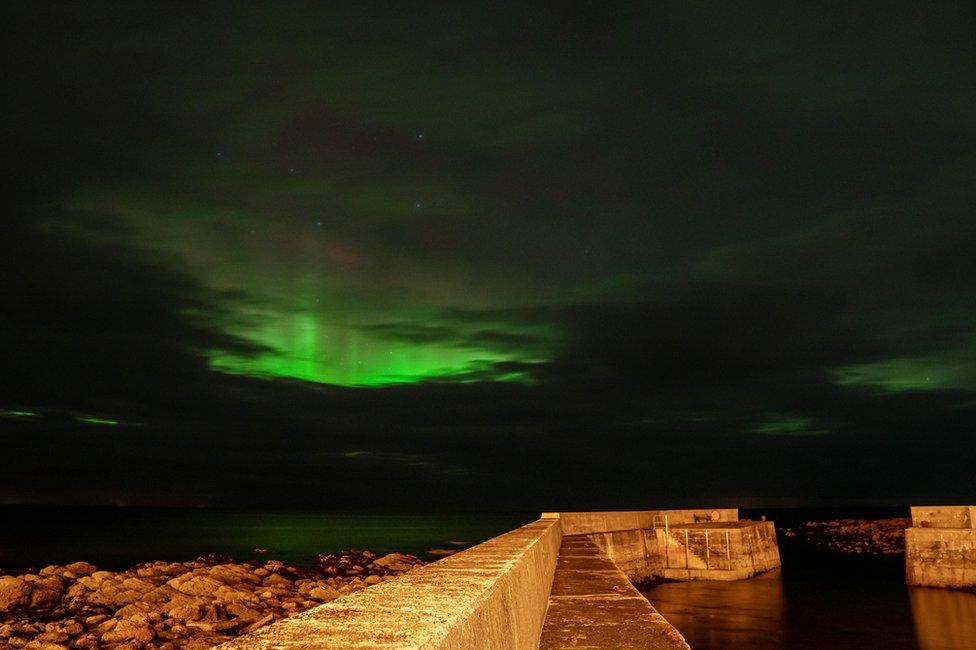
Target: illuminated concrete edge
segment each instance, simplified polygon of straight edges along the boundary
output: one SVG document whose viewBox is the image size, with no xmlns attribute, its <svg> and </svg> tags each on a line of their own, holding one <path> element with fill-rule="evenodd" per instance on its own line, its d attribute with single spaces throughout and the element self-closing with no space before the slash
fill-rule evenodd
<svg viewBox="0 0 976 650">
<path fill-rule="evenodd" d="M 217 647 L 224 649 L 353 649 L 358 648 L 519 650 L 538 647 L 561 540 L 559 519 L 541 519 L 460 553 L 408 573 L 393 581 L 383 583 L 280 621 L 252 635 L 243 636 Z"/>
</svg>

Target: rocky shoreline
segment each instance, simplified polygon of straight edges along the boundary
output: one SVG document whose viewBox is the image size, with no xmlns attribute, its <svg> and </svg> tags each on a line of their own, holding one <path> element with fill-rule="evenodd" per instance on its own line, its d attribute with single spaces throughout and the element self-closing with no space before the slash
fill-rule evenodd
<svg viewBox="0 0 976 650">
<path fill-rule="evenodd" d="M 780 528 L 779 533 L 784 539 L 794 540 L 819 550 L 825 550 L 848 554 L 882 556 L 895 556 L 904 554 L 904 537 L 905 529 L 911 526 L 911 520 L 907 518 L 888 518 L 884 519 L 842 519 L 822 521 L 807 521 L 794 528 Z"/>
<path fill-rule="evenodd" d="M 85 562 L 46 567 L 35 573 L 0 576 L 0 647 L 52 650 L 84 648 L 167 650 L 175 648 L 204 649 L 344 595 L 394 578 L 425 563 L 412 555 L 395 553 L 379 557 L 371 552 L 350 549 L 334 554 L 316 556 L 313 566 L 299 567 L 272 560 L 260 565 L 213 554 L 188 562 L 157 562 L 141 564 L 120 572 L 102 571 Z"/>
</svg>

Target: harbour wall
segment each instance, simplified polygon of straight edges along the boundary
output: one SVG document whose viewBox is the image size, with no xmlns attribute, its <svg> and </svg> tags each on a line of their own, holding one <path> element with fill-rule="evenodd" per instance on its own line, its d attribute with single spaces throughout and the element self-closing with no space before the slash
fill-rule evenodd
<svg viewBox="0 0 976 650">
<path fill-rule="evenodd" d="M 220 646 L 223 650 L 247 650 L 345 649 L 349 648 L 467 650 L 474 648 L 490 650 L 525 650 L 538 648 L 561 539 L 560 521 L 554 518 L 543 518 L 459 553 L 403 575 L 396 580 L 382 583 L 278 622 L 254 634 L 241 637 Z"/>
<path fill-rule="evenodd" d="M 739 520 L 737 509 L 685 509 L 611 512 L 577 512 L 559 513 L 564 535 L 586 535 L 633 581 L 639 582 L 657 578 L 676 580 L 736 580 L 745 579 L 781 565 L 774 524 L 770 522 L 744 522 Z"/>
<path fill-rule="evenodd" d="M 907 529 L 905 535 L 906 581 L 909 585 L 950 588 L 976 588 L 976 506 L 912 506 L 912 528 Z"/>
<path fill-rule="evenodd" d="M 585 639 L 591 648 L 631 648 L 606 630 L 630 630 L 625 636 L 641 639 L 639 647 L 655 650 L 687 648 L 680 635 L 627 581 L 653 576 L 681 579 L 739 579 L 779 565 L 772 522 L 739 522 L 737 509 L 544 513 L 540 519 L 471 548 L 388 581 L 280 621 L 257 632 L 223 644 L 223 650 L 280 650 L 353 648 L 435 650 L 526 650 L 539 648 L 541 638 L 551 648 L 568 639 Z M 547 623 L 547 612 L 563 611 L 564 617 Z M 765 547 L 765 564 L 758 565 L 756 552 Z M 699 537 L 708 540 L 703 547 L 695 546 Z M 559 569 L 563 576 L 553 585 Z M 731 561 L 723 567 L 721 557 Z"/>
</svg>

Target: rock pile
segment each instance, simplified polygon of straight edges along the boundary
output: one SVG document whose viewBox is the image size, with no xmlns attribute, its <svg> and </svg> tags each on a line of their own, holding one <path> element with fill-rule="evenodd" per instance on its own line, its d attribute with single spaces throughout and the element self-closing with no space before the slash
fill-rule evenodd
<svg viewBox="0 0 976 650">
<path fill-rule="evenodd" d="M 138 565 L 121 572 L 101 571 L 86 562 L 46 567 L 38 572 L 12 576 L 0 576 L 0 648 L 25 648 L 31 650 L 62 650 L 68 648 L 101 648 L 121 650 L 187 648 L 191 650 L 211 647 L 239 634 L 249 633 L 276 620 L 395 577 L 424 563 L 416 557 L 397 553 L 379 557 L 367 551 L 348 550 L 335 554 L 317 556 L 313 567 L 295 567 L 273 560 L 261 566 L 235 562 L 226 556 L 208 555 L 186 563 L 157 562 Z"/>
<path fill-rule="evenodd" d="M 904 554 L 904 530 L 911 526 L 911 520 L 906 518 L 872 519 L 846 519 L 823 521 L 806 521 L 796 528 L 782 528 L 779 534 L 788 539 L 792 538 L 822 550 L 828 550 L 851 554 L 860 554 L 889 556 Z"/>
</svg>

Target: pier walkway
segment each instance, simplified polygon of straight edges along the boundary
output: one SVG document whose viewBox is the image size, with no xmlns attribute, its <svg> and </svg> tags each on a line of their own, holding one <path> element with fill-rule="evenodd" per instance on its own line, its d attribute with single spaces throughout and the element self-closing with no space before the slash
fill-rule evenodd
<svg viewBox="0 0 976 650">
<path fill-rule="evenodd" d="M 675 628 L 662 617 L 631 583 L 629 579 L 610 561 L 587 536 L 564 536 L 560 549 L 539 648 L 543 650 L 555 650 L 565 648 L 595 648 L 687 650 L 688 646 Z"/>
</svg>

